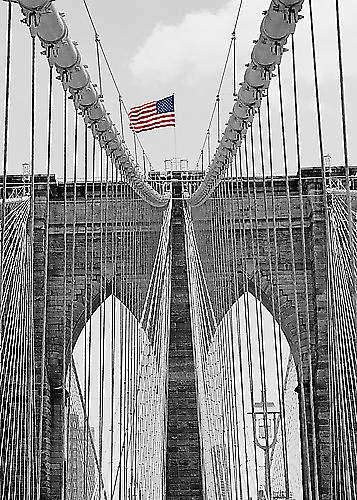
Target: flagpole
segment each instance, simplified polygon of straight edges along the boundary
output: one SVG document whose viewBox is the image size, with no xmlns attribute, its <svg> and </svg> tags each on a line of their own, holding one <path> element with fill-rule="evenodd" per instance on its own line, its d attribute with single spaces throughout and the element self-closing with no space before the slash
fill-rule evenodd
<svg viewBox="0 0 357 500">
<path fill-rule="evenodd" d="M 176 127 L 176 123 L 174 126 L 174 158 L 176 161 L 177 157 L 177 144 Z"/>
<path fill-rule="evenodd" d="M 174 127 L 174 160 L 177 160 L 177 143 L 176 126 L 176 116 L 175 119 L 175 123 L 173 129 Z M 173 91 L 172 93 L 174 105 L 174 111 L 176 111 L 175 94 Z"/>
</svg>

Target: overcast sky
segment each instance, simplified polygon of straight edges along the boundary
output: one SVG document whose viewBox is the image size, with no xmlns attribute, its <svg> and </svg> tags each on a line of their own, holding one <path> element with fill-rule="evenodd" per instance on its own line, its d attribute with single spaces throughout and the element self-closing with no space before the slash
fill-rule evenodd
<svg viewBox="0 0 357 500">
<path fill-rule="evenodd" d="M 112 0 L 101 2 L 87 1 L 123 96 L 128 107 L 175 93 L 177 120 L 177 157 L 189 159 L 191 167 L 195 166 L 207 128 L 239 1 L 202 0 L 175 2 L 133 0 L 125 3 Z M 341 163 L 341 145 L 334 9 L 335 0 L 314 3 L 318 48 L 318 57 L 324 125 L 325 152 L 331 154 L 335 163 Z M 10 171 L 18 171 L 22 162 L 29 160 L 30 42 L 27 29 L 20 21 L 19 9 L 15 6 L 13 35 L 11 125 Z M 313 164 L 318 160 L 309 32 L 308 6 L 306 1 L 304 10 L 305 18 L 298 24 L 296 37 L 302 130 L 303 164 Z M 356 163 L 356 145 L 352 138 L 353 117 L 356 113 L 356 99 L 354 95 L 357 68 L 353 62 L 354 28 L 357 6 L 354 0 L 341 1 L 347 104 L 349 121 L 351 163 Z M 78 41 L 83 62 L 88 63 L 93 82 L 97 80 L 93 32 L 81 1 L 57 0 L 56 7 L 65 13 L 72 39 Z M 238 48 L 237 67 L 238 81 L 242 80 L 245 63 L 249 61 L 253 40 L 258 37 L 262 11 L 269 6 L 267 0 L 244 1 L 237 30 Z M 162 168 L 164 159 L 174 156 L 173 129 L 162 129 L 143 133 L 140 137 L 155 168 Z M 46 133 L 47 66 L 43 57 L 38 64 L 38 121 L 37 128 L 39 137 Z M 106 106 L 117 124 L 119 120 L 117 96 L 108 76 L 104 70 L 104 93 Z M 222 95 L 222 128 L 232 106 L 232 69 L 230 66 Z M 4 76 L 6 17 L 6 2 L 0 6 L 0 70 Z M 58 163 L 61 147 L 59 139 L 54 146 L 53 170 L 60 175 L 62 166 Z M 292 85 L 286 84 L 287 121 L 293 117 L 291 113 Z M 57 84 L 54 122 L 61 116 L 61 90 Z M 291 74 L 290 57 L 285 57 L 282 72 L 287 83 Z M 44 170 L 44 155 L 39 144 L 37 170 Z M 272 85 L 273 107 L 277 109 L 276 78 Z M 0 84 L 0 98 L 3 103 L 4 81 L 2 76 Z M 286 128 L 292 139 L 292 125 Z M 3 107 L 1 107 L 0 118 L 3 123 Z M 292 163 L 291 172 L 296 169 Z"/>
</svg>

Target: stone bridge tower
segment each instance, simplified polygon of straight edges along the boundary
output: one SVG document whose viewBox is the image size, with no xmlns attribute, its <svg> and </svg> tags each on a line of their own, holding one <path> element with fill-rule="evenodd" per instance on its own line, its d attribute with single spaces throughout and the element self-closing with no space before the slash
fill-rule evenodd
<svg viewBox="0 0 357 500">
<path fill-rule="evenodd" d="M 119 288 L 113 292 L 138 317 L 142 309 L 148 288 L 163 217 L 163 209 L 153 209 L 136 197 L 129 187 L 122 186 L 121 203 L 113 203 L 110 190 L 103 194 L 99 183 L 87 189 L 78 182 L 74 204 L 74 185 L 67 185 L 67 210 L 65 215 L 64 186 L 51 177 L 50 190 L 49 268 L 47 294 L 46 364 L 44 431 L 42 471 L 42 499 L 58 499 L 62 480 L 61 465 L 63 458 L 63 366 L 62 357 L 64 338 L 67 343 L 67 356 L 73 347 L 88 318 L 112 291 L 113 277 L 117 272 Z M 289 233 L 284 182 L 278 179 L 274 182 L 274 192 L 279 208 L 279 219 L 276 231 L 279 281 L 271 288 L 266 250 L 268 246 L 262 182 L 257 181 L 257 233 L 260 244 L 260 281 L 259 298 L 270 312 L 280 296 L 281 314 L 280 322 L 296 362 L 298 358 L 298 334 L 301 342 L 303 374 L 298 390 L 305 388 L 309 438 L 308 446 L 303 448 L 304 488 L 307 484 L 306 465 L 307 455 L 313 464 L 313 438 L 310 393 L 312 387 L 315 404 L 314 414 L 317 452 L 317 474 L 322 500 L 329 499 L 329 461 L 330 457 L 329 424 L 327 323 L 326 224 L 319 172 L 308 168 L 304 173 L 304 207 L 302 228 L 298 194 L 298 179 L 292 176 L 289 181 L 291 200 L 299 311 L 299 325 L 295 322 L 294 289 L 291 279 L 291 257 L 288 243 Z M 169 498 L 177 498 L 177 479 L 191 469 L 191 478 L 188 482 L 186 498 L 202 498 L 199 436 L 188 297 L 185 278 L 187 272 L 182 242 L 184 229 L 181 212 L 183 202 L 180 195 L 174 203 L 171 234 L 172 255 L 176 257 L 172 272 L 171 335 L 169 361 L 168 424 L 168 482 L 172 488 Z M 219 321 L 233 304 L 235 287 L 244 291 L 244 269 L 248 276 L 250 290 L 254 295 L 252 269 L 253 255 L 246 255 L 246 267 L 240 258 L 240 249 L 233 253 L 221 246 L 216 254 L 229 265 L 218 277 L 213 273 L 209 234 L 213 218 L 229 216 L 235 225 L 235 244 L 239 245 L 239 236 L 247 220 L 241 217 L 240 200 L 232 187 L 229 197 L 220 201 L 220 210 L 213 211 L 213 197 L 200 207 L 192 207 L 191 212 L 194 228 L 200 242 L 199 251 L 216 317 Z M 38 175 L 36 179 L 35 203 L 34 284 L 36 351 L 40 352 L 41 333 L 43 328 L 45 240 L 46 178 Z M 125 249 L 125 242 L 144 245 L 148 251 L 140 256 L 136 268 L 130 265 L 131 254 L 128 248 L 122 252 L 117 262 L 111 261 L 113 221 L 116 217 L 119 222 L 118 245 Z M 301 234 L 303 229 L 306 241 L 309 331 L 307 326 L 304 296 L 305 283 Z M 100 236 L 105 221 L 108 234 L 106 269 L 101 265 Z M 85 277 L 85 264 L 82 256 L 88 250 L 88 267 L 93 269 L 92 285 Z M 224 290 L 225 304 L 223 310 L 214 299 L 218 288 Z M 313 385 L 309 383 L 308 353 L 311 353 Z M 186 455 L 184 464 L 180 463 L 180 446 Z M 185 394 L 183 402 L 177 402 L 181 387 Z M 130 300 L 134 290 L 139 300 L 134 305 Z M 99 199 L 108 196 L 108 203 L 100 206 Z M 65 233 L 67 237 L 67 260 L 65 257 Z M 66 284 L 64 279 L 65 259 L 67 264 Z M 75 231 L 74 255 L 73 250 L 73 227 Z M 233 275 L 237 277 L 238 283 L 234 283 Z M 174 439 L 181 444 L 175 447 Z M 270 232 L 270 245 L 273 240 Z"/>
<path fill-rule="evenodd" d="M 250 183 L 250 204 L 246 190 L 243 198 L 234 182 L 227 180 L 225 186 L 218 187 L 209 200 L 199 207 L 192 207 L 192 218 L 208 289 L 218 324 L 232 306 L 237 296 L 244 292 L 246 278 L 250 294 L 257 296 L 270 313 L 280 308 L 279 322 L 288 342 L 296 364 L 298 364 L 300 343 L 302 355 L 302 377 L 298 381 L 297 391 L 300 397 L 300 422 L 303 415 L 301 400 L 302 385 L 304 389 L 308 436 L 308 445 L 301 435 L 304 491 L 304 498 L 308 498 L 307 459 L 309 455 L 312 486 L 318 480 L 321 500 L 330 500 L 330 439 L 329 416 L 328 335 L 327 255 L 326 238 L 326 218 L 322 192 L 321 169 L 308 168 L 303 170 L 303 209 L 301 217 L 298 177 L 290 176 L 289 183 L 298 309 L 298 322 L 296 317 L 295 298 L 295 287 L 292 276 L 292 262 L 286 185 L 284 178 L 274 178 L 273 187 L 276 227 L 276 255 L 274 249 L 272 188 L 269 180 L 265 185 L 267 197 L 268 213 L 266 213 L 264 201 L 264 186 L 261 178 L 255 181 L 256 204 L 253 195 L 253 182 Z M 212 223 L 218 233 L 216 239 L 218 243 L 213 256 L 211 239 Z M 269 247 L 271 251 L 271 264 L 277 271 L 277 276 L 273 276 L 273 287 L 271 281 L 269 263 Z M 254 214 L 253 242 L 250 228 L 249 212 L 250 208 Z M 312 428 L 312 418 L 310 401 L 314 400 L 315 434 Z M 317 468 L 314 474 L 314 442 L 316 442 Z M 259 246 L 259 269 L 253 264 L 257 262 L 256 241 Z M 305 256 L 302 243 L 302 230 L 306 241 Z M 245 248 L 240 248 L 244 231 Z M 306 297 L 306 284 L 308 293 L 308 312 Z M 227 232 L 227 224 L 234 229 Z M 306 281 L 304 265 L 306 265 Z"/>
<path fill-rule="evenodd" d="M 97 183 L 77 183 L 75 197 L 73 183 L 66 186 L 51 176 L 50 183 L 49 252 L 46 315 L 46 360 L 45 405 L 43 424 L 42 499 L 61 499 L 62 475 L 62 465 L 64 458 L 64 412 L 67 404 L 63 399 L 63 351 L 65 342 L 67 362 L 85 323 L 107 297 L 112 293 L 139 319 L 142 312 L 154 263 L 162 223 L 163 209 L 152 208 L 135 194 L 129 186 L 119 183 L 118 187 Z M 41 343 L 45 305 L 44 281 L 45 277 L 46 176 L 36 176 L 35 183 L 34 275 L 34 323 L 36 344 L 37 394 L 39 390 L 41 355 Z M 118 251 L 115 263 L 113 261 L 114 230 L 116 234 Z M 106 231 L 106 257 L 102 255 L 103 249 L 102 240 Z M 135 252 L 138 247 L 144 247 L 146 252 Z M 113 189 L 119 189 L 119 193 L 113 193 Z M 118 288 L 112 289 L 114 281 Z"/>
</svg>

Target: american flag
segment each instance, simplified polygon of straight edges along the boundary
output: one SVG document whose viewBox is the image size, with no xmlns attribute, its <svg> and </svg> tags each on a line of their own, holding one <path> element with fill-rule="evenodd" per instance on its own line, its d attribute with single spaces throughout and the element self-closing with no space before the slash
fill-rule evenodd
<svg viewBox="0 0 357 500">
<path fill-rule="evenodd" d="M 137 133 L 162 127 L 175 126 L 174 94 L 159 100 L 150 102 L 140 106 L 132 107 L 129 112 L 130 128 Z"/>
</svg>

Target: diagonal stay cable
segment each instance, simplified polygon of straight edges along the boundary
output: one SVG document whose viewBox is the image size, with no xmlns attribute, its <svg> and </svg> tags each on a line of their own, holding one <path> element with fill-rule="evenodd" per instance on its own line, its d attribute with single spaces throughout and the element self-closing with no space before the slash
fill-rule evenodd
<svg viewBox="0 0 357 500">
<path fill-rule="evenodd" d="M 236 16 L 233 30 L 226 56 L 225 61 L 219 82 L 219 83 L 214 104 L 209 121 L 206 134 L 200 151 L 203 151 L 207 142 L 209 138 L 210 133 L 209 133 L 215 114 L 216 110 L 219 104 L 219 98 L 220 94 L 224 80 L 228 65 L 229 60 L 232 50 L 234 47 L 234 57 L 235 55 L 235 49 L 236 31 L 242 8 L 243 0 L 240 0 Z"/>
<path fill-rule="evenodd" d="M 107 68 L 111 77 L 113 83 L 118 95 L 120 104 L 121 126 L 123 139 L 124 139 L 122 117 L 122 109 L 123 107 L 128 118 L 129 117 L 129 113 L 118 84 L 112 68 L 98 33 L 94 19 L 92 14 L 89 8 L 87 0 L 83 0 L 83 3 L 93 29 L 95 36 L 96 42 L 100 48 L 102 54 Z M 136 133 L 134 133 L 135 140 L 139 143 L 143 153 L 150 162 L 144 148 L 142 143 Z"/>
</svg>

